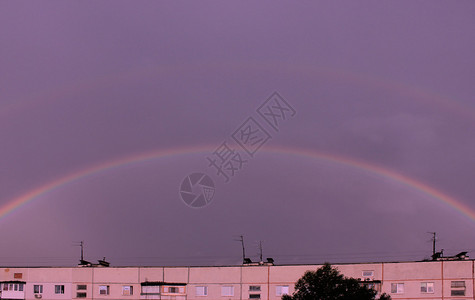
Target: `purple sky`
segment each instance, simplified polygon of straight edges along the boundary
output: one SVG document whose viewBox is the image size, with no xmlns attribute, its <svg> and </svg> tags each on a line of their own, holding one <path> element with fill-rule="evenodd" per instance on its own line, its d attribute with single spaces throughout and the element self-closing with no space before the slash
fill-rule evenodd
<svg viewBox="0 0 475 300">
<path fill-rule="evenodd" d="M 77 171 L 109 161 L 146 152 L 209 145 L 209 151 L 170 156 L 94 174 L 47 193 L 0 220 L 2 239 L 0 246 L 0 265 L 76 265 L 80 250 L 73 243 L 84 239 L 87 260 L 96 260 L 106 256 L 113 265 L 194 265 L 239 264 L 242 252 L 236 238 L 244 234 L 249 258 L 257 259 L 257 241 L 263 240 L 264 257 L 274 257 L 277 263 L 302 263 L 411 260 L 423 259 L 431 254 L 430 231 L 436 231 L 440 238 L 438 244 L 448 255 L 470 250 L 475 257 L 475 222 L 436 198 L 387 177 L 330 161 L 269 151 L 279 147 L 337 155 L 402 174 L 445 193 L 475 211 L 475 99 L 475 1 L 445 1 L 247 2 L 195 1 L 126 2 L 114 1 L 48 2 L 1 1 L 0 6 L 0 207 L 17 197 Z M 206 158 L 251 115 L 261 121 L 272 137 L 226 185 L 207 164 Z M 217 187 L 212 204 L 201 209 L 191 209 L 183 203 L 178 193 L 181 180 L 192 172 L 209 173 Z M 298 111 L 275 132 L 259 118 L 255 110 L 276 90 Z"/>
</svg>

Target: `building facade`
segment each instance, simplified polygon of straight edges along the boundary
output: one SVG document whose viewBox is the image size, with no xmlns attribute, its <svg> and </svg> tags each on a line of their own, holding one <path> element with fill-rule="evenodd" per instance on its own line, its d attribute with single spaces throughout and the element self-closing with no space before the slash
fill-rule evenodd
<svg viewBox="0 0 475 300">
<path fill-rule="evenodd" d="M 126 300 L 145 299 L 197 299 L 201 300 L 254 299 L 277 300 L 284 294 L 291 294 L 294 290 L 294 283 L 308 270 L 317 270 L 321 265 L 253 265 L 210 267 L 62 267 L 0 268 L 0 299 L 38 299 L 51 300 L 74 299 L 94 299 L 105 300 L 122 299 Z M 446 261 L 340 264 L 333 265 L 346 276 L 353 277 L 374 288 L 381 293 L 389 293 L 393 299 L 426 299 L 437 300 L 474 299 L 474 260 L 462 260 L 460 261 Z"/>
</svg>

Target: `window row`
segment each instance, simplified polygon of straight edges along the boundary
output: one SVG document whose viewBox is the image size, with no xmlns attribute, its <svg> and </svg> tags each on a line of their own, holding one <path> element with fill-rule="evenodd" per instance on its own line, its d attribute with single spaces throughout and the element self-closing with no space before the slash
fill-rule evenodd
<svg viewBox="0 0 475 300">
<path fill-rule="evenodd" d="M 185 293 L 185 286 L 183 285 L 143 285 L 142 287 L 141 294 L 144 295 L 150 295 L 169 294 L 180 294 L 184 295 Z"/>
<path fill-rule="evenodd" d="M 77 293 L 76 296 L 78 298 L 86 298 L 87 296 L 86 290 L 88 285 L 80 284 L 76 286 Z M 110 295 L 110 285 L 99 285 L 99 295 Z M 125 285 L 127 286 L 122 286 L 122 295 L 126 296 L 133 295 L 133 286 L 129 285 Z M 54 290 L 55 294 L 65 294 L 65 285 L 55 285 Z M 33 285 L 33 293 L 38 294 L 43 294 L 43 285 Z M 23 291 L 23 284 L 19 284 L 22 285 L 18 287 L 18 290 Z M 9 289 L 9 284 L 4 284 L 4 291 L 5 287 Z M 17 290 L 15 286 L 13 285 L 14 290 Z"/>
<path fill-rule="evenodd" d="M 465 290 L 466 288 L 465 281 L 451 281 L 451 296 L 465 296 Z M 434 286 L 434 282 L 421 282 L 420 285 L 420 292 L 424 294 L 429 293 L 434 293 L 435 291 Z M 398 294 L 403 294 L 404 292 L 404 283 L 391 283 L 391 293 Z"/>
<path fill-rule="evenodd" d="M 129 285 L 125 285 L 123 286 L 122 287 L 122 295 L 125 296 L 131 296 L 135 293 L 134 292 L 133 286 Z M 110 293 L 110 286 L 108 285 L 100 285 L 99 288 L 99 294 L 102 295 L 109 295 Z"/>
<path fill-rule="evenodd" d="M 23 292 L 24 290 L 24 283 L 2 283 L 1 290 L 6 291 L 18 291 Z M 55 285 L 54 290 L 55 294 L 64 294 L 64 285 Z M 43 285 L 33 285 L 33 291 L 36 295 L 37 294 L 43 293 Z"/>
<path fill-rule="evenodd" d="M 55 294 L 64 294 L 65 289 L 64 285 L 55 285 L 55 286 L 54 290 Z M 43 285 L 33 285 L 33 293 L 38 294 L 44 293 L 43 292 Z"/>
<path fill-rule="evenodd" d="M 1 287 L 3 291 L 24 291 L 24 283 L 2 283 Z M 163 293 L 178 294 L 185 294 L 185 289 L 181 286 L 165 286 L 162 291 Z M 249 287 L 249 299 L 260 299 L 261 285 L 254 285 Z M 78 284 L 76 287 L 76 298 L 87 298 L 87 285 L 83 284 Z M 234 296 L 234 286 L 221 286 L 221 296 Z M 281 296 L 289 293 L 289 285 L 281 285 L 276 287 L 276 291 L 275 289 L 276 296 Z M 195 292 L 196 296 L 208 296 L 208 286 L 195 286 Z M 158 287 L 152 286 L 144 286 L 142 289 L 142 293 L 146 294 L 153 293 L 160 293 L 160 289 L 155 289 Z M 100 295 L 110 295 L 110 285 L 98 285 L 98 291 Z M 129 285 L 124 285 L 122 288 L 122 295 L 127 296 L 134 294 L 133 286 Z M 65 285 L 54 285 L 54 294 L 65 294 Z M 35 284 L 33 287 L 33 294 L 42 294 L 44 290 L 43 285 L 39 284 Z"/>
<path fill-rule="evenodd" d="M 260 299 L 260 295 L 261 294 L 257 293 L 261 291 L 261 286 L 249 286 L 249 299 Z M 222 286 L 221 289 L 221 296 L 234 296 L 234 286 Z M 276 286 L 276 296 L 280 296 L 284 295 L 289 294 L 289 286 L 287 285 L 283 285 L 279 286 Z M 208 296 L 208 287 L 206 286 L 196 286 L 195 289 L 195 295 L 198 296 Z"/>
</svg>

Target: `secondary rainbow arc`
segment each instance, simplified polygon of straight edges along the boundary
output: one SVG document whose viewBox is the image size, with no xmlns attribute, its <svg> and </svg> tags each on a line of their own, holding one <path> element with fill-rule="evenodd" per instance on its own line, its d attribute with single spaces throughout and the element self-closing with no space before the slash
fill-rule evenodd
<svg viewBox="0 0 475 300">
<path fill-rule="evenodd" d="M 165 73 L 195 70 L 199 70 L 205 68 L 247 70 L 261 70 L 284 71 L 304 74 L 310 77 L 315 75 L 322 76 L 326 78 L 334 78 L 341 81 L 345 81 L 368 85 L 382 89 L 401 92 L 416 99 L 422 98 L 425 102 L 429 101 L 433 104 L 438 105 L 445 109 L 450 109 L 465 117 L 473 118 L 475 115 L 475 109 L 459 100 L 453 99 L 429 89 L 394 80 L 382 78 L 368 73 L 350 71 L 350 70 L 326 66 L 315 67 L 295 64 L 288 64 L 282 63 L 276 64 L 272 63 L 229 62 L 219 64 L 215 63 L 201 64 L 175 65 L 141 66 L 125 71 L 110 74 L 92 79 L 88 78 L 80 81 L 67 84 L 50 89 L 37 92 L 9 101 L 11 103 L 4 105 L 0 105 L 0 114 L 6 116 L 13 115 L 9 112 L 18 108 L 29 108 L 38 98 L 42 98 L 40 103 L 53 102 L 73 94 L 87 90 L 93 89 L 128 80 L 137 80 L 140 78 L 145 78 L 157 73 Z M 27 100 L 25 104 L 25 96 Z"/>
</svg>

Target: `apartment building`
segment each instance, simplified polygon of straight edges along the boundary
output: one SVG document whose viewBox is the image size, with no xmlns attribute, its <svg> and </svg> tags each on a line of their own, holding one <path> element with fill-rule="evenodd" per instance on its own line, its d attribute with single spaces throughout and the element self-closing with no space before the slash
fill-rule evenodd
<svg viewBox="0 0 475 300">
<path fill-rule="evenodd" d="M 256 265 L 193 267 L 110 267 L 96 266 L 60 267 L 0 268 L 0 299 L 42 299 L 47 300 L 76 299 L 123 300 L 146 299 L 197 299 L 201 300 L 254 299 L 277 300 L 284 294 L 293 293 L 295 282 L 308 270 L 316 270 L 321 265 L 283 265 L 261 264 Z M 393 299 L 426 299 L 437 300 L 474 299 L 474 260 L 438 261 L 379 263 L 334 264 L 344 275 L 360 279 L 362 283 L 370 286 L 382 293 L 389 293 Z"/>
</svg>

